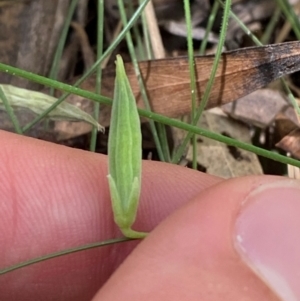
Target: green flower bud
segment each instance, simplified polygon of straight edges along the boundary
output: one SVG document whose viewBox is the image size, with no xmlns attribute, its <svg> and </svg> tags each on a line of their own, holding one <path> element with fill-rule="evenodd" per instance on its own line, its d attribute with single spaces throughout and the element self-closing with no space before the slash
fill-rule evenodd
<svg viewBox="0 0 300 301">
<path fill-rule="evenodd" d="M 131 228 L 136 218 L 141 186 L 141 166 L 142 150 L 141 146 L 142 140 L 140 126 L 140 121 L 135 99 L 129 83 L 121 56 L 118 55 L 116 62 L 116 74 L 114 96 L 112 108 L 108 145 L 109 167 L 109 172 L 108 179 L 115 222 L 126 237 L 133 238 L 139 238 L 144 237 L 146 233 L 134 231 Z"/>
</svg>

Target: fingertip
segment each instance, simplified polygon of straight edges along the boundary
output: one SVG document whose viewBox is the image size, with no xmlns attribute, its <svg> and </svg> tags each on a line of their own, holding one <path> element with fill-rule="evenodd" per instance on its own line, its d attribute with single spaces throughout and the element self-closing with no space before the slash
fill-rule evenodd
<svg viewBox="0 0 300 301">
<path fill-rule="evenodd" d="M 241 258 L 234 246 L 234 225 L 243 201 L 254 187 L 258 187 L 263 183 L 274 181 L 274 177 L 250 177 L 241 179 L 236 179 L 217 184 L 200 193 L 192 200 L 175 212 L 160 224 L 130 255 L 93 300 L 117 300 L 121 295 L 124 299 L 139 300 L 167 300 L 261 300 L 279 300 L 277 296 L 249 267 Z"/>
<path fill-rule="evenodd" d="M 247 197 L 241 207 L 235 226 L 235 241 L 237 250 L 247 265 L 285 301 L 294 301 L 300 298 L 299 278 L 300 260 L 299 256 L 300 250 L 299 236 L 300 222 L 299 216 L 300 208 L 300 186 L 298 181 L 287 179 L 264 184 L 251 192 Z"/>
</svg>

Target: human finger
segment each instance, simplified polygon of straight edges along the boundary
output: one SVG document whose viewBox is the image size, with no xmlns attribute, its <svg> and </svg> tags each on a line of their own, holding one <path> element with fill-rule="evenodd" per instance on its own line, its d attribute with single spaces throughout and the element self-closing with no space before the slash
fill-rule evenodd
<svg viewBox="0 0 300 301">
<path fill-rule="evenodd" d="M 137 300 L 141 301 L 152 300 L 185 300 L 189 301 L 204 300 L 220 301 L 227 300 L 281 300 L 288 301 L 300 299 L 300 285 L 299 275 L 300 263 L 299 259 L 300 245 L 298 238 L 300 226 L 300 186 L 298 181 L 284 179 L 277 177 L 256 177 L 252 176 L 225 181 L 201 192 L 191 201 L 168 217 L 133 251 L 95 297 L 92 301 L 105 300 Z"/>
<path fill-rule="evenodd" d="M 113 220 L 107 181 L 107 157 L 95 154 L 0 131 L 0 191 L 1 195 L 0 212 L 0 250 L 1 268 L 57 251 L 121 236 Z M 43 262 L 0 276 L 0 300 L 31 300 L 48 296 L 49 300 L 89 300 L 137 244 L 136 240 L 122 244 L 78 253 Z M 172 165 L 153 162 L 143 162 L 143 184 L 140 209 L 135 227 L 141 230 L 149 231 L 173 211 L 202 190 L 220 181 L 221 179 Z"/>
</svg>

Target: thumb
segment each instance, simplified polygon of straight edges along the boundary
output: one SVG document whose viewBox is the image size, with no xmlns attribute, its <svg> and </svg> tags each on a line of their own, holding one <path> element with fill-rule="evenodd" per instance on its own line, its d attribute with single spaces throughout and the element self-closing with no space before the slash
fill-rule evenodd
<svg viewBox="0 0 300 301">
<path fill-rule="evenodd" d="M 203 191 L 194 199 L 171 215 L 154 230 L 129 256 L 96 296 L 94 300 L 172 300 L 248 300 L 300 300 L 299 274 L 300 266 L 300 244 L 298 238 L 300 226 L 300 186 L 298 181 L 266 176 L 241 178 L 225 181 Z"/>
</svg>

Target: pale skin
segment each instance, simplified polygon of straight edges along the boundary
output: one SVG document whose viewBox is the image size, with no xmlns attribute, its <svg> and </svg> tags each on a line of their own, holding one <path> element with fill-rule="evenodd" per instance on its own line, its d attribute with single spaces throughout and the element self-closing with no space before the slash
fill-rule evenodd
<svg viewBox="0 0 300 301">
<path fill-rule="evenodd" d="M 141 200 L 135 229 L 152 233 L 143 241 L 134 241 L 82 252 L 41 263 L 0 276 L 0 300 L 55 300 L 59 301 L 78 300 L 225 300 L 242 300 L 245 294 L 240 288 L 247 284 L 248 291 L 246 300 L 278 300 L 263 282 L 241 260 L 232 246 L 232 237 L 231 228 L 227 226 L 234 221 L 243 198 L 249 191 L 263 183 L 272 182 L 278 178 L 265 176 L 261 177 L 250 177 L 226 181 L 184 168 L 155 162 L 144 162 L 143 167 Z M 0 191 L 1 195 L 0 212 L 0 269 L 22 261 L 56 251 L 89 243 L 122 236 L 113 221 L 107 179 L 107 157 L 15 135 L 0 131 Z M 214 249 L 210 250 L 208 241 L 215 236 Z M 203 270 L 203 263 L 211 262 L 210 268 Z M 224 196 L 231 195 L 230 202 L 224 203 Z M 222 254 L 218 253 L 218 249 L 222 249 Z"/>
</svg>

